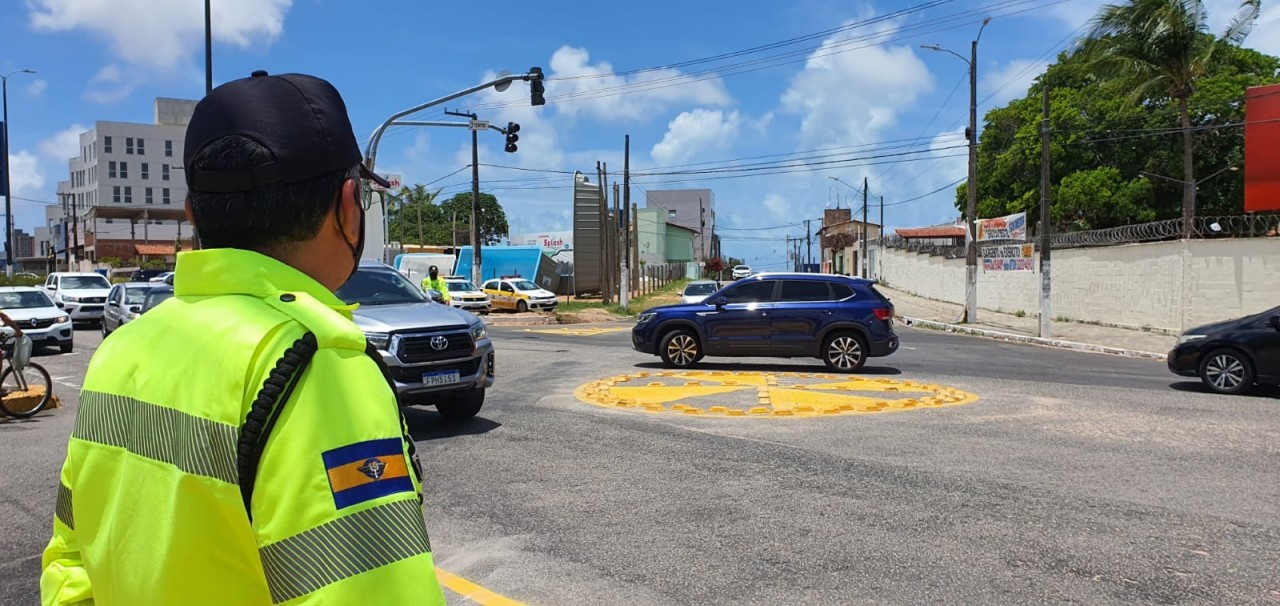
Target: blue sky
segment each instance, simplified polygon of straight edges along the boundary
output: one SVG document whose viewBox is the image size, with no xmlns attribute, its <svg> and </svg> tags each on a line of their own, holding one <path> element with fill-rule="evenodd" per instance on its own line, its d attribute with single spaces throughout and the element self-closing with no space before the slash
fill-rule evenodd
<svg viewBox="0 0 1280 606">
<path fill-rule="evenodd" d="M 1100 0 L 667 1 L 588 5 L 538 2 L 430 3 L 395 0 L 359 3 L 330 0 L 214 0 L 214 84 L 261 70 L 310 73 L 331 80 L 343 94 L 362 142 L 387 115 L 478 83 L 502 69 L 518 72 L 537 65 L 547 73 L 547 106 L 530 108 L 525 84 L 460 99 L 448 109 L 476 108 L 483 120 L 521 123 L 519 153 L 505 154 L 499 133 L 481 137 L 481 162 L 525 170 L 481 166 L 482 188 L 500 198 L 515 233 L 569 229 L 571 177 L 558 171 L 594 172 L 597 159 L 620 174 L 624 134 L 632 135 L 633 200 L 643 206 L 644 190 L 707 186 L 715 190 L 724 251 L 763 269 L 783 267 L 786 237 L 803 235 L 802 220 L 819 218 L 827 205 L 849 205 L 854 192 L 826 178 L 831 175 L 858 186 L 866 176 L 874 202 L 884 195 L 889 228 L 950 221 L 954 216 L 952 187 L 966 174 L 962 130 L 967 117 L 966 65 L 954 56 L 918 48 L 933 42 L 965 55 L 984 15 L 994 17 L 982 36 L 978 65 L 980 113 L 1022 94 L 1048 61 L 1075 39 Z M 27 67 L 40 73 L 10 78 L 11 151 L 16 225 L 28 229 L 43 222 L 43 204 L 55 201 L 56 182 L 68 178 L 65 158 L 78 152 L 74 136 L 97 120 L 150 122 L 156 96 L 198 99 L 203 93 L 203 2 L 195 0 L 1 0 L 0 74 Z M 465 129 L 400 128 L 391 130 L 379 150 L 378 171 L 403 173 L 406 183 L 431 183 L 449 195 L 467 189 L 470 162 L 470 137 Z M 1280 9 L 1267 6 L 1247 45 L 1280 54 Z M 702 63 L 687 63 L 813 34 L 812 40 Z M 1213 0 L 1206 3 L 1216 30 L 1225 23 L 1237 2 Z M 689 174 L 690 169 L 725 169 L 744 157 L 760 171 Z M 418 117 L 441 120 L 438 110 Z"/>
</svg>

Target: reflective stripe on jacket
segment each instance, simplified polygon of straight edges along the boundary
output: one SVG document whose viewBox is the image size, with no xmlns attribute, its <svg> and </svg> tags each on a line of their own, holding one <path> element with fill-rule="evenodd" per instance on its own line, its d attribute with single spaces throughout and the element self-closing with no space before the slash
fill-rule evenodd
<svg viewBox="0 0 1280 606">
<path fill-rule="evenodd" d="M 179 254 L 174 297 L 106 338 L 90 362 L 58 489 L 53 538 L 44 552 L 40 594 L 46 606 L 92 599 L 96 604 L 353 604 L 361 602 L 443 604 L 421 511 L 420 491 L 394 395 L 374 361 L 365 354 L 365 337 L 350 319 L 351 308 L 309 277 L 267 256 L 241 250 L 213 249 Z M 285 350 L 308 331 L 315 336 L 318 347 L 273 427 L 259 463 L 249 516 L 240 492 L 236 449 L 241 427 L 260 389 Z"/>
</svg>

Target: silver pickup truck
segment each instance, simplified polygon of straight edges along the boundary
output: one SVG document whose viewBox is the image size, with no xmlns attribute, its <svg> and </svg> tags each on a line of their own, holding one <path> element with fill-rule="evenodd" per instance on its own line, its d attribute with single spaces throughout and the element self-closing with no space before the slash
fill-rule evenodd
<svg viewBox="0 0 1280 606">
<path fill-rule="evenodd" d="M 495 367 L 494 350 L 482 320 L 474 314 L 431 301 L 420 289 L 394 269 L 381 263 L 363 261 L 352 278 L 337 291 L 338 297 L 348 304 L 359 304 L 353 315 L 369 341 L 377 348 L 394 381 L 399 401 L 403 405 L 434 405 L 443 418 L 453 421 L 466 420 L 476 415 L 483 405 L 486 389 L 493 384 Z"/>
</svg>

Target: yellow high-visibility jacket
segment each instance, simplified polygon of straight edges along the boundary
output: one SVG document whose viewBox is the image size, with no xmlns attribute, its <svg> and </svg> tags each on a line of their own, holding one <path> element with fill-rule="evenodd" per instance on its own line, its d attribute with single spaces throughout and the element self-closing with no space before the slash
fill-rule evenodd
<svg viewBox="0 0 1280 606">
<path fill-rule="evenodd" d="M 52 538 L 44 553 L 40 584 L 43 604 L 153 604 L 444 604 L 422 516 L 420 479 L 393 392 L 376 363 L 366 355 L 366 338 L 350 318 L 351 309 L 313 279 L 269 257 L 242 250 L 212 249 L 179 254 L 174 297 L 109 336 L 91 359 L 60 480 Z M 248 511 L 241 495 L 237 444 L 251 406 L 283 354 L 308 332 L 315 336 L 315 352 L 283 406 L 262 451 Z"/>
</svg>

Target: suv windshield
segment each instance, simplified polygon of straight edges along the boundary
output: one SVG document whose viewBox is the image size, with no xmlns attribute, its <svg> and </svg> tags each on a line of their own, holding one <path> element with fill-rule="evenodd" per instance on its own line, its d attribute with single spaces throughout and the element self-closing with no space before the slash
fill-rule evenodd
<svg viewBox="0 0 1280 606">
<path fill-rule="evenodd" d="M 533 290 L 537 290 L 540 288 L 535 284 L 531 282 L 526 280 L 516 281 L 511 283 L 517 290 L 526 291 Z"/>
<path fill-rule="evenodd" d="M 99 276 L 66 276 L 61 279 L 60 288 L 73 290 L 78 289 L 110 289 L 111 285 L 105 277 Z"/>
<path fill-rule="evenodd" d="M 717 285 L 713 283 L 695 283 L 687 286 L 684 292 L 685 295 L 696 296 L 705 296 L 714 293 L 717 289 Z"/>
<path fill-rule="evenodd" d="M 8 292 L 0 293 L 0 310 L 11 309 L 24 309 L 48 307 L 53 307 L 54 305 L 44 293 L 33 291 L 24 291 L 22 292 Z"/>
<path fill-rule="evenodd" d="M 426 300 L 422 292 L 397 271 L 361 268 L 336 292 L 337 296 L 347 304 L 378 305 L 421 303 Z"/>
</svg>

